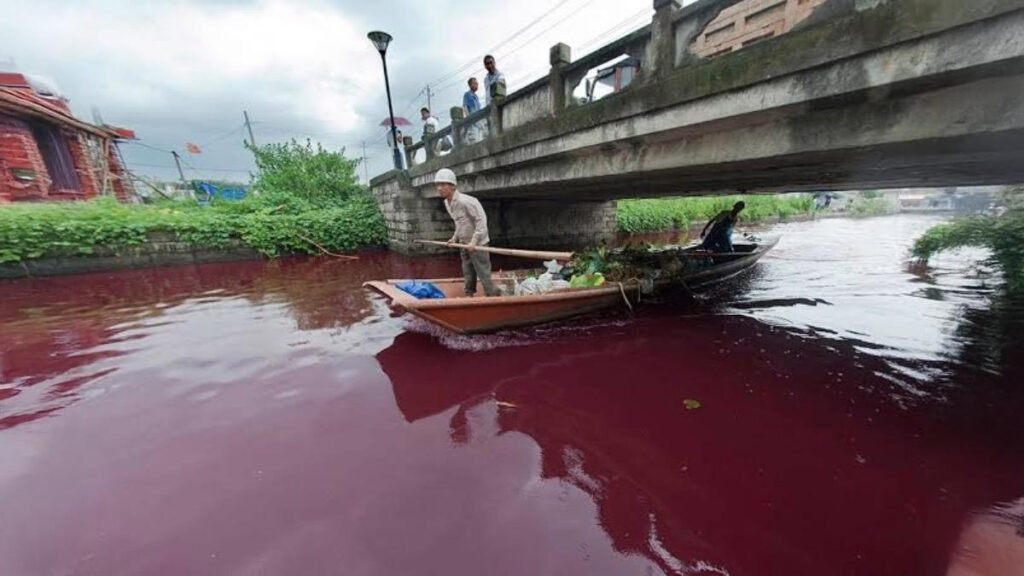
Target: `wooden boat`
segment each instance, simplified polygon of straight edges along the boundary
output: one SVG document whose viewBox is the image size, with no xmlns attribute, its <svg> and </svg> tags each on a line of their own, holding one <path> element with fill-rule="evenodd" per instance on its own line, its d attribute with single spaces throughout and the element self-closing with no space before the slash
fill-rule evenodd
<svg viewBox="0 0 1024 576">
<path fill-rule="evenodd" d="M 640 288 L 638 281 L 610 282 L 600 287 L 564 289 L 540 294 L 513 296 L 483 297 L 481 287 L 476 297 L 464 297 L 463 278 L 426 279 L 445 293 L 445 299 L 419 299 L 397 288 L 396 284 L 407 280 L 368 281 L 363 285 L 391 299 L 391 305 L 405 310 L 430 322 L 462 334 L 490 333 L 508 328 L 539 324 L 581 315 L 639 300 Z M 699 260 L 704 266 L 694 266 L 696 271 L 685 273 L 665 283 L 678 282 L 693 290 L 728 279 L 749 268 L 777 243 L 777 239 L 766 242 L 734 244 L 735 253 L 709 253 L 693 247 L 680 252 L 678 256 Z M 494 277 L 496 285 L 510 292 L 515 273 Z"/>
</svg>

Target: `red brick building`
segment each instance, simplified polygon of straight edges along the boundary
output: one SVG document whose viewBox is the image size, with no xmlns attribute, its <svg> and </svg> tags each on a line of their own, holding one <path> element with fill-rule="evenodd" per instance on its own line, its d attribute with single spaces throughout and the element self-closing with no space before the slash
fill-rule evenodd
<svg viewBox="0 0 1024 576">
<path fill-rule="evenodd" d="M 739 50 L 754 43 L 787 33 L 797 24 L 808 17 L 819 6 L 827 0 L 743 0 L 723 10 L 715 19 L 710 22 L 698 37 L 692 50 L 697 54 L 704 57 L 715 57 Z"/>
<path fill-rule="evenodd" d="M 73 116 L 64 97 L 39 90 L 22 74 L 0 72 L 0 203 L 23 201 L 36 201 L 84 199 L 100 195 L 112 195 L 124 200 L 131 196 L 116 144 L 117 140 L 134 138 L 132 131 L 87 123 Z"/>
</svg>

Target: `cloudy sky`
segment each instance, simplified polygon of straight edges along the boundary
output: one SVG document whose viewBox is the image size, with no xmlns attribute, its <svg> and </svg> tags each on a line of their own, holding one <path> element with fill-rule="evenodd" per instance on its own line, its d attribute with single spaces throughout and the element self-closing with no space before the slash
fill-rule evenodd
<svg viewBox="0 0 1024 576">
<path fill-rule="evenodd" d="M 171 154 L 160 150 L 184 150 L 186 141 L 200 145 L 202 154 L 185 156 L 187 177 L 247 180 L 253 161 L 243 147 L 243 110 L 249 111 L 257 143 L 309 138 L 359 158 L 365 141 L 370 177 L 387 169 L 390 162 L 380 122 L 388 115 L 379 56 L 365 36 L 368 31 L 381 28 L 395 37 L 387 53 L 395 113 L 414 121 L 419 135 L 418 107 L 426 104 L 425 85 L 432 84 L 434 109 L 444 125 L 448 123 L 447 108 L 460 103 L 468 76 L 483 74 L 481 57 L 493 52 L 513 91 L 546 73 L 549 46 L 561 41 L 572 46 L 574 59 L 650 22 L 652 0 L 497 0 L 420 2 L 381 0 L 175 0 L 144 2 L 133 0 L 0 0 L 0 67 L 53 78 L 79 117 L 91 120 L 96 107 L 105 122 L 135 129 L 140 142 L 122 146 L 129 166 L 141 174 L 166 179 L 177 177 Z"/>
</svg>

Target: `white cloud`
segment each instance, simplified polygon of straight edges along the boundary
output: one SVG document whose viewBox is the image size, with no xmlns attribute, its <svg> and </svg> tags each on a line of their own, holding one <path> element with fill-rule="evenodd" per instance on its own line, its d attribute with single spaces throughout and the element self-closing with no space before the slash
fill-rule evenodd
<svg viewBox="0 0 1024 576">
<path fill-rule="evenodd" d="M 578 47 L 614 26 L 621 25 L 605 42 L 643 24 L 652 0 L 488 0 L 472 3 L 450 0 L 419 3 L 391 0 L 242 0 L 141 2 L 136 0 L 0 0 L 6 4 L 0 10 L 0 60 L 13 56 L 21 70 L 55 77 L 79 115 L 89 119 L 92 106 L 100 107 L 106 121 L 134 128 L 144 142 L 163 148 L 182 148 L 185 142 L 216 142 L 190 161 L 200 167 L 248 169 L 252 164 L 237 135 L 217 140 L 241 125 L 241 110 L 247 109 L 256 122 L 257 141 L 311 136 L 331 147 L 347 146 L 350 153 L 359 153 L 361 140 L 368 140 L 372 174 L 385 170 L 389 162 L 378 123 L 387 115 L 379 57 L 364 35 L 369 29 L 383 28 L 396 36 L 388 55 L 396 113 L 416 120 L 415 110 L 426 98 L 415 95 L 426 83 L 473 60 L 472 68 L 456 75 L 435 95 L 434 108 L 445 122 L 449 106 L 459 104 L 466 77 L 483 72 L 479 62 L 486 51 L 554 6 L 555 11 L 512 41 L 494 51 L 514 90 L 545 73 L 549 47 L 560 40 L 573 46 L 576 58 L 583 54 Z M 126 147 L 129 163 L 172 166 L 167 154 Z M 169 176 L 175 171 L 141 166 L 137 170 Z"/>
</svg>

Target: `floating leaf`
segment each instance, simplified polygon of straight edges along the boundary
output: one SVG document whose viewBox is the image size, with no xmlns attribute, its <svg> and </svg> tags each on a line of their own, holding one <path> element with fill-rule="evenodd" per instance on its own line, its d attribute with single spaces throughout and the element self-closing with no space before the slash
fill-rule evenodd
<svg viewBox="0 0 1024 576">
<path fill-rule="evenodd" d="M 687 398 L 682 402 L 687 410 L 692 410 L 697 409 L 701 407 L 701 403 L 695 399 L 691 399 Z"/>
</svg>

